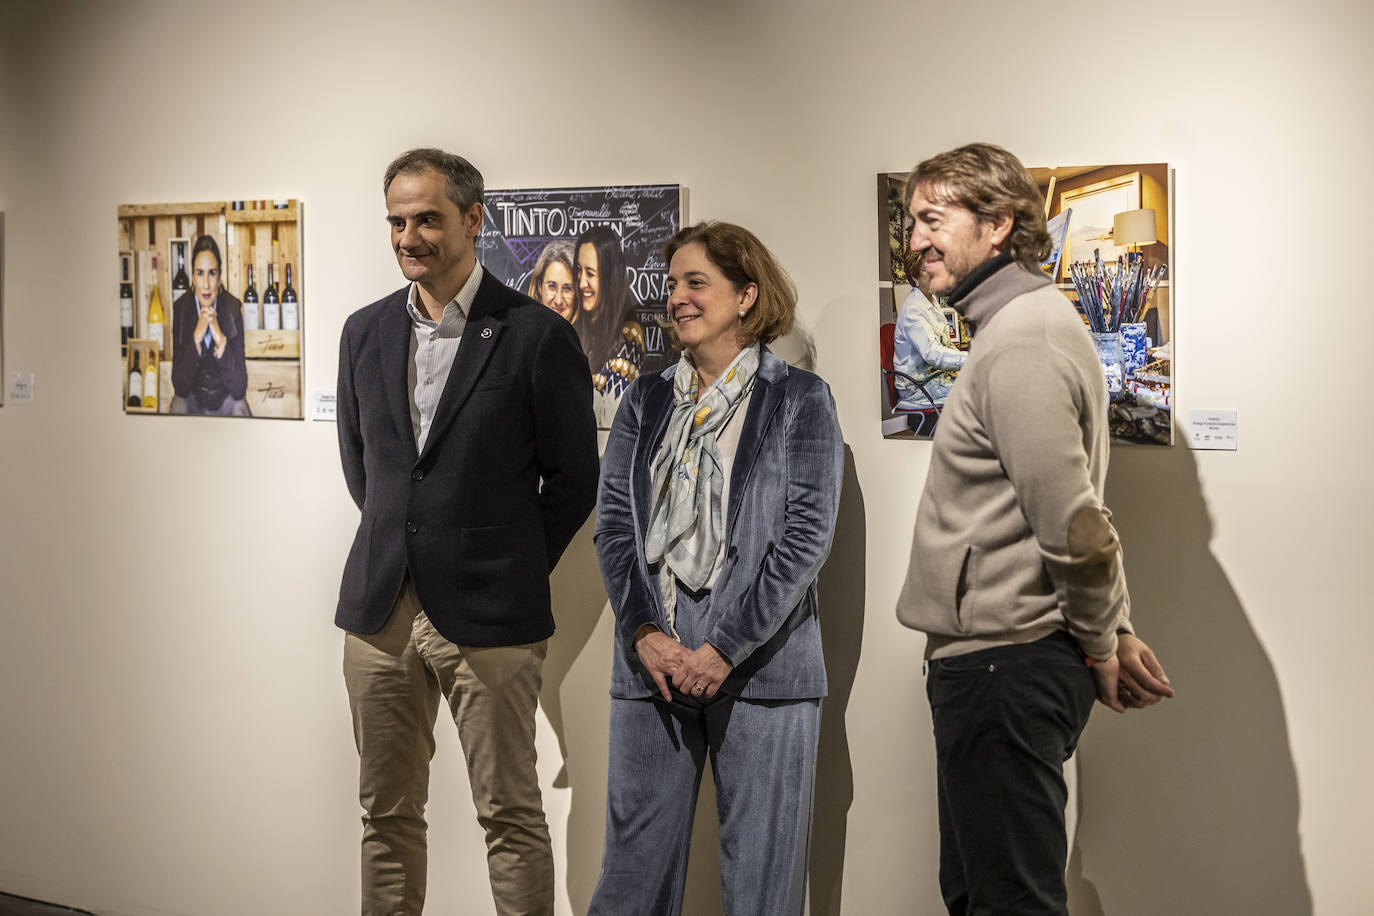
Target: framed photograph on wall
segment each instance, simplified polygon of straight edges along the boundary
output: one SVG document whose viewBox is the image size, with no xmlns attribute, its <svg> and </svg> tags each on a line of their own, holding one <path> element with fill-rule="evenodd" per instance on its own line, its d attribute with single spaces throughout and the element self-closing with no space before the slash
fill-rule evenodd
<svg viewBox="0 0 1374 916">
<path fill-rule="evenodd" d="M 638 375 L 663 369 L 678 359 L 662 327 L 667 301 L 664 243 L 684 225 L 687 198 L 682 186 L 665 184 L 548 189 L 487 190 L 484 221 L 477 243 L 478 258 L 495 276 L 564 316 L 579 334 L 593 379 L 595 411 L 600 428 L 609 429 L 622 393 Z"/>
<path fill-rule="evenodd" d="M 1172 225 L 1174 172 L 1166 162 L 1028 169 L 1041 195 L 1055 250 L 1042 266 L 1093 333 L 1110 398 L 1108 421 L 1113 441 L 1165 446 L 1173 443 Z M 957 385 L 960 364 L 975 344 L 944 301 L 924 295 L 907 275 L 911 221 L 900 195 L 906 173 L 879 173 L 877 193 L 879 399 L 882 435 L 892 439 L 928 439 L 934 434 L 947 399 Z M 1089 314 L 1070 278 L 1074 262 L 1094 262 L 1100 252 L 1105 281 L 1130 277 L 1140 280 L 1130 313 Z"/>
<path fill-rule="evenodd" d="M 302 259 L 302 204 L 294 199 L 121 205 L 117 217 L 123 403 L 126 413 L 302 419 L 302 366 L 305 286 Z"/>
</svg>

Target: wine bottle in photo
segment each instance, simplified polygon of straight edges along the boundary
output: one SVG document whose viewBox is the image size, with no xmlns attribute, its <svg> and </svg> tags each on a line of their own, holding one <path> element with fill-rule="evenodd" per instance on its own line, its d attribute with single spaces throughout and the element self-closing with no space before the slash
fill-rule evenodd
<svg viewBox="0 0 1374 916">
<path fill-rule="evenodd" d="M 159 368 L 158 350 L 154 350 L 150 356 L 147 365 L 144 370 L 142 406 L 147 409 L 157 409 L 158 405 L 159 379 L 158 366 Z"/>
<path fill-rule="evenodd" d="M 152 266 L 152 278 L 150 299 L 147 316 L 148 324 L 148 336 L 156 342 L 157 348 L 160 352 L 165 346 L 164 331 L 164 313 L 159 291 L 157 258 L 153 257 L 151 262 Z"/>
<path fill-rule="evenodd" d="M 274 280 L 274 266 L 270 261 L 267 267 L 267 280 L 263 300 L 263 330 L 281 330 L 281 307 Z"/>
<path fill-rule="evenodd" d="M 184 243 L 177 243 L 173 246 L 177 254 L 177 269 L 173 277 L 171 293 L 172 303 L 175 304 L 183 295 L 189 291 L 189 279 L 185 267 L 186 247 Z"/>
<path fill-rule="evenodd" d="M 279 241 L 274 238 L 271 243 L 271 255 L 269 263 L 269 270 L 273 270 L 275 265 L 281 263 Z M 272 288 L 278 302 L 280 302 L 280 291 L 277 281 L 269 276 L 269 284 Z"/>
<path fill-rule="evenodd" d="M 260 329 L 260 315 L 258 294 L 254 284 L 252 263 L 245 266 L 247 271 L 247 286 L 242 299 L 244 328 L 255 331 Z"/>
<path fill-rule="evenodd" d="M 133 285 L 130 278 L 130 258 L 121 256 L 121 281 L 119 286 L 120 306 L 121 340 L 121 356 L 127 356 L 127 341 L 134 336 L 134 296 Z"/>
<path fill-rule="evenodd" d="M 128 379 L 128 387 L 127 406 L 137 408 L 142 406 L 143 375 L 139 363 L 139 355 L 136 349 L 133 355 L 133 360 Z"/>
<path fill-rule="evenodd" d="M 288 261 L 285 265 L 285 286 L 281 297 L 282 305 L 282 326 L 284 330 L 299 330 L 299 304 L 297 295 L 292 282 L 292 266 Z"/>
</svg>

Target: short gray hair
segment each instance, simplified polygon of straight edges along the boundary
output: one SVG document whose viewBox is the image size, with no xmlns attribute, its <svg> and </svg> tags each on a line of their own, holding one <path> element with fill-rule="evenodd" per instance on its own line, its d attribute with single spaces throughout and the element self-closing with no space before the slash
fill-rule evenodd
<svg viewBox="0 0 1374 916">
<path fill-rule="evenodd" d="M 423 147 L 409 150 L 394 159 L 388 166 L 384 176 L 383 189 L 385 195 L 396 176 L 402 174 L 415 174 L 431 168 L 446 178 L 446 194 L 460 209 L 466 211 L 474 204 L 483 202 L 484 182 L 482 175 L 472 164 L 462 157 L 433 147 Z"/>
</svg>

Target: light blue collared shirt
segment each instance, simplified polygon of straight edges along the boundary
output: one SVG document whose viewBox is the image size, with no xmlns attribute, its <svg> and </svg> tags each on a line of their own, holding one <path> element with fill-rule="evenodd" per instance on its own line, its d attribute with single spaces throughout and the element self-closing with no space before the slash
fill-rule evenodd
<svg viewBox="0 0 1374 916">
<path fill-rule="evenodd" d="M 469 313 L 483 274 L 481 264 L 477 263 L 458 295 L 445 306 L 441 319 L 437 322 L 430 320 L 417 303 L 417 285 L 412 282 L 407 301 L 407 310 L 412 322 L 407 388 L 410 395 L 410 410 L 417 451 L 423 451 L 438 404 L 454 362 Z"/>
</svg>

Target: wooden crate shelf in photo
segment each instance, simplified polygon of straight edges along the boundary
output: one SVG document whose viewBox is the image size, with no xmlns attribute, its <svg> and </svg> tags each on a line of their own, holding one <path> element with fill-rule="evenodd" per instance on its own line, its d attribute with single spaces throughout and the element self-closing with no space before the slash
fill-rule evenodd
<svg viewBox="0 0 1374 916">
<path fill-rule="evenodd" d="M 246 359 L 248 382 L 246 397 L 252 416 L 297 419 L 301 417 L 301 374 L 299 361 L 292 360 L 258 359 Z"/>
<path fill-rule="evenodd" d="M 300 359 L 300 330 L 251 330 L 245 332 L 245 354 L 248 359 Z"/>
<path fill-rule="evenodd" d="M 287 208 L 279 209 L 235 210 L 230 209 L 225 212 L 228 223 L 267 223 L 285 221 L 295 221 L 297 217 L 297 200 L 291 199 Z"/>
</svg>

